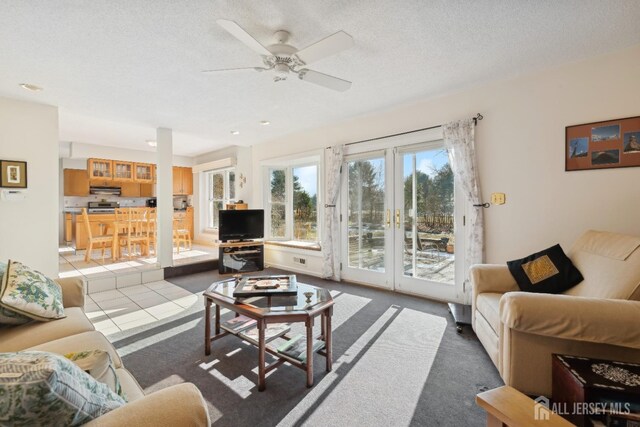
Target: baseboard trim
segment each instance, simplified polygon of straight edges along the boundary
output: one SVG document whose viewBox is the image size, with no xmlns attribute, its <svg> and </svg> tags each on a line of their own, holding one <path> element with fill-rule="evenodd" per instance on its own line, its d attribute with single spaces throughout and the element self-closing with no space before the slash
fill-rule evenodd
<svg viewBox="0 0 640 427">
<path fill-rule="evenodd" d="M 169 267 L 164 268 L 164 279 L 171 278 L 181 276 L 209 271 L 218 269 L 218 260 L 216 259 L 214 260 L 210 260 L 194 263 L 177 266 Z"/>
<path fill-rule="evenodd" d="M 322 277 L 321 273 L 313 272 L 314 271 L 305 270 L 289 266 L 280 265 L 280 264 L 269 263 L 265 260 L 265 268 L 270 267 L 284 270 L 289 271 L 296 273 L 303 274 L 319 278 L 323 278 Z"/>
</svg>

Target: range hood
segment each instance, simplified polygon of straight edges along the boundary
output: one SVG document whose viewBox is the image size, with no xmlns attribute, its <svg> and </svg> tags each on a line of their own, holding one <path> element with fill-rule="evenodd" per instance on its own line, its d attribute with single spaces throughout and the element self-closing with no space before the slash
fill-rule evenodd
<svg viewBox="0 0 640 427">
<path fill-rule="evenodd" d="M 91 186 L 90 189 L 90 194 L 93 195 L 113 195 L 120 196 L 121 194 L 121 188 L 119 187 L 113 187 L 95 186 Z"/>
</svg>

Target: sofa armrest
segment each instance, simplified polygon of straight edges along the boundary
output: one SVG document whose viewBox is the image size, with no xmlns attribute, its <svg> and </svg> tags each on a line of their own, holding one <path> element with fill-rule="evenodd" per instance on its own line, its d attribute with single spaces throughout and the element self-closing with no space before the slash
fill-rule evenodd
<svg viewBox="0 0 640 427">
<path fill-rule="evenodd" d="M 470 267 L 470 274 L 474 295 L 481 293 L 491 292 L 496 293 L 504 293 L 512 291 L 518 291 L 519 287 L 508 269 L 507 265 L 497 264 L 477 264 Z"/>
<path fill-rule="evenodd" d="M 63 297 L 63 307 L 77 307 L 84 308 L 85 300 L 85 295 L 84 282 L 81 278 L 75 277 L 69 278 L 61 278 L 54 280 L 61 286 Z"/>
<path fill-rule="evenodd" d="M 511 292 L 503 296 L 500 301 L 501 320 L 505 327 L 531 334 L 571 340 L 616 345 L 640 350 L 640 328 L 636 327 L 640 316 L 640 302 L 634 301 L 579 297 L 563 295 Z"/>
<path fill-rule="evenodd" d="M 202 395 L 195 385 L 187 383 L 172 386 L 153 393 L 125 405 L 89 422 L 86 426 L 96 427 L 101 426 L 120 426 L 129 425 L 138 427 L 179 426 L 210 426 L 210 420 L 208 410 Z"/>
</svg>

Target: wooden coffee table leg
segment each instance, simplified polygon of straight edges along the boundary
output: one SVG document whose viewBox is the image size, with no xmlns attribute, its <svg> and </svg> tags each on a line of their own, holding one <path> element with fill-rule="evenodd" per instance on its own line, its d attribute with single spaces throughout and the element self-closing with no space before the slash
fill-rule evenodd
<svg viewBox="0 0 640 427">
<path fill-rule="evenodd" d="M 258 380 L 258 391 L 264 391 L 266 387 L 265 374 L 265 324 L 264 320 L 258 320 L 258 349 L 259 353 Z"/>
<path fill-rule="evenodd" d="M 307 352 L 306 365 L 307 383 L 307 387 L 313 387 L 313 349 L 312 345 L 313 341 L 313 330 L 312 332 L 313 324 L 313 318 L 308 318 L 306 321 L 306 328 Z"/>
<path fill-rule="evenodd" d="M 216 335 L 220 334 L 221 330 L 220 329 L 220 306 L 216 304 L 215 307 L 215 333 Z"/>
<path fill-rule="evenodd" d="M 331 306 L 324 314 L 326 326 L 325 324 L 325 331 L 326 333 L 324 338 L 325 340 L 326 368 L 326 371 L 329 372 L 332 370 L 332 328 L 331 323 L 332 311 Z"/>
<path fill-rule="evenodd" d="M 211 302 L 209 299 L 205 299 L 205 355 L 210 355 L 211 351 Z"/>
</svg>

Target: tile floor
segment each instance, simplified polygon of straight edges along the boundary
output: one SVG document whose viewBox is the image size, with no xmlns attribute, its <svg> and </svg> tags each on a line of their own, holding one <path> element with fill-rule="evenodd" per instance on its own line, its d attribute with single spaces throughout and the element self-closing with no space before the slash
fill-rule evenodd
<svg viewBox="0 0 640 427">
<path fill-rule="evenodd" d="M 97 330 L 101 332 L 107 336 L 139 327 L 149 325 L 184 312 L 199 301 L 199 296 L 166 281 L 162 280 L 154 282 L 91 294 L 86 296 L 85 311 Z"/>
</svg>

